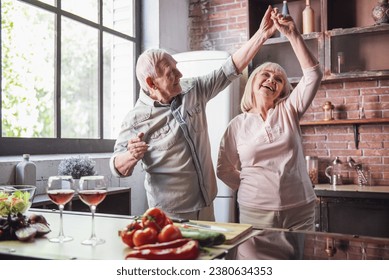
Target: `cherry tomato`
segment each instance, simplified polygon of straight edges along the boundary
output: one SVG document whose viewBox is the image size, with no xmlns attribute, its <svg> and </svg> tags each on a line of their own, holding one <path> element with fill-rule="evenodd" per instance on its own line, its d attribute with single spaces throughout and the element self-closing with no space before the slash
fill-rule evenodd
<svg viewBox="0 0 389 280">
<path fill-rule="evenodd" d="M 143 228 L 141 223 L 137 221 L 134 221 L 132 222 L 126 226 L 126 227 L 128 231 L 136 229 L 135 230 L 141 229 Z"/>
<path fill-rule="evenodd" d="M 143 214 L 142 219 L 142 224 L 144 228 L 149 227 L 155 228 L 154 229 L 158 232 L 160 232 L 162 228 L 163 228 L 165 224 L 166 216 L 164 212 L 160 209 L 155 207 L 151 208 L 150 208 Z"/>
<path fill-rule="evenodd" d="M 126 226 L 120 233 L 120 236 L 123 242 L 131 248 L 135 246 L 133 240 L 133 236 L 136 231 L 142 229 L 142 227 L 141 223 L 134 221 Z"/>
<path fill-rule="evenodd" d="M 135 246 L 141 246 L 147 244 L 153 244 L 157 242 L 158 238 L 158 233 L 155 229 L 151 227 L 148 227 L 140 230 L 136 230 L 133 236 L 133 242 Z"/>
<path fill-rule="evenodd" d="M 182 235 L 180 229 L 176 226 L 172 224 L 169 224 L 165 226 L 158 235 L 158 242 L 167 242 L 182 238 Z"/>
<path fill-rule="evenodd" d="M 131 248 L 135 246 L 133 240 L 133 236 L 136 231 L 136 230 L 129 231 L 123 230 L 120 235 L 123 242 L 124 243 L 130 247 L 132 247 Z"/>
</svg>

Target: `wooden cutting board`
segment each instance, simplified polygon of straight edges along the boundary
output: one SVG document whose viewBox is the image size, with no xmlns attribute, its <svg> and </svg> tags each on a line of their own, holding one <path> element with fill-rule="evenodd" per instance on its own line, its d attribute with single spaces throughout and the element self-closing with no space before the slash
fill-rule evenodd
<svg viewBox="0 0 389 280">
<path fill-rule="evenodd" d="M 238 240 L 245 235 L 251 232 L 252 230 L 252 225 L 248 224 L 230 223 L 211 222 L 207 221 L 200 221 L 194 220 L 190 222 L 207 225 L 212 225 L 225 228 L 230 230 L 226 232 L 222 231 L 219 232 L 223 233 L 226 237 L 225 245 L 226 244 L 232 244 Z M 176 225 L 183 226 L 182 224 L 178 224 Z"/>
</svg>

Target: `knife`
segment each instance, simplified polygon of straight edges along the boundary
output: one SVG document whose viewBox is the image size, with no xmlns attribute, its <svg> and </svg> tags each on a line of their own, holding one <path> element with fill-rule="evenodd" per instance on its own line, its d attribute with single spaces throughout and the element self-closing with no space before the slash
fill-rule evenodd
<svg viewBox="0 0 389 280">
<path fill-rule="evenodd" d="M 209 225 L 197 223 L 189 221 L 190 222 L 185 222 L 182 224 L 190 227 L 194 227 L 196 228 L 208 230 L 222 232 L 230 232 L 233 230 L 222 227 L 213 225 Z"/>
</svg>

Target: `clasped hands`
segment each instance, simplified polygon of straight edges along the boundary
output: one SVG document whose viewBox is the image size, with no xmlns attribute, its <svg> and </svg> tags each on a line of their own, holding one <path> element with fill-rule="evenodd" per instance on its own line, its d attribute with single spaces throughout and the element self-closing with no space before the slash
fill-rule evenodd
<svg viewBox="0 0 389 280">
<path fill-rule="evenodd" d="M 296 30 L 295 24 L 291 16 L 287 15 L 288 16 L 285 16 L 280 13 L 278 8 L 273 8 L 269 6 L 265 14 L 260 27 L 263 31 L 265 33 L 270 37 L 273 35 L 276 30 L 277 30 L 286 35 L 286 36 L 290 34 L 294 31 Z"/>
</svg>

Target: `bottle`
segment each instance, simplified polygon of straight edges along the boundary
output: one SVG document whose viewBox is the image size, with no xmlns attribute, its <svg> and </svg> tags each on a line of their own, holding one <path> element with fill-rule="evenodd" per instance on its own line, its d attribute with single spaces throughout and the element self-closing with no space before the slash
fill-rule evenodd
<svg viewBox="0 0 389 280">
<path fill-rule="evenodd" d="M 315 18 L 314 11 L 310 4 L 310 0 L 306 0 L 306 6 L 302 13 L 303 19 L 303 34 L 307 34 L 315 31 L 315 23 L 314 16 Z"/>
<path fill-rule="evenodd" d="M 29 185 L 36 186 L 36 165 L 32 162 L 29 160 L 30 156 L 29 154 L 23 154 L 23 161 L 19 162 L 16 166 L 16 185 Z"/>
<path fill-rule="evenodd" d="M 338 72 L 339 73 L 340 73 L 344 72 L 344 68 L 345 60 L 344 53 L 342 52 L 338 52 L 337 56 Z"/>
<path fill-rule="evenodd" d="M 282 11 L 282 15 L 286 16 L 290 15 L 288 7 L 288 5 L 287 1 L 283 1 Z"/>
<path fill-rule="evenodd" d="M 288 5 L 287 1 L 283 1 L 282 11 L 282 15 L 284 16 L 288 16 L 290 15 L 288 7 Z M 281 32 L 280 37 L 284 37 L 286 36 L 282 33 Z"/>
</svg>

